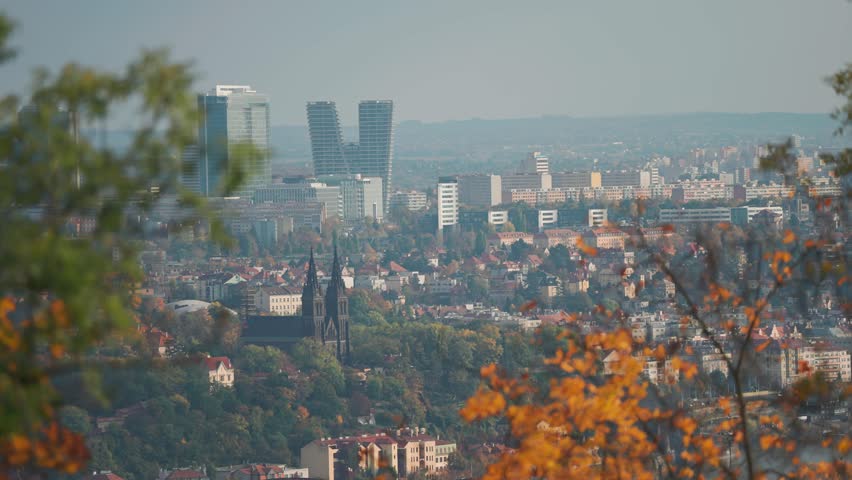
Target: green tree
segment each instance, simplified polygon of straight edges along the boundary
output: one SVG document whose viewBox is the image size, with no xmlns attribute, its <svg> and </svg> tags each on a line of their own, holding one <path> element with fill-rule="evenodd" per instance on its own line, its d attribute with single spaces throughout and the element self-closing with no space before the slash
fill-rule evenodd
<svg viewBox="0 0 852 480">
<path fill-rule="evenodd" d="M 196 100 L 192 90 L 193 72 L 187 63 L 172 63 L 166 51 L 145 51 L 121 73 L 111 73 L 72 63 L 54 73 L 39 68 L 26 98 L 11 95 L 0 98 L 0 214 L 4 220 L 0 240 L 0 413 L 0 451 L 4 451 L 5 466 L 56 469 L 71 473 L 83 468 L 88 454 L 81 437 L 64 427 L 56 412 L 64 403 L 64 394 L 57 389 L 57 377 L 84 369 L 90 390 L 105 365 L 87 356 L 94 344 L 132 329 L 133 286 L 143 278 L 138 262 L 141 226 L 127 217 L 131 210 L 144 216 L 163 194 L 176 195 L 188 213 L 182 224 L 195 225 L 204 212 L 202 200 L 181 187 L 177 161 L 184 147 L 193 140 L 197 124 Z M 127 149 L 116 150 L 88 140 L 81 127 L 106 123 L 117 103 L 137 106 L 136 126 Z M 7 46 L 13 23 L 0 14 L 0 62 L 8 61 L 15 53 Z M 223 189 L 230 193 L 243 177 L 239 161 Z M 74 229 L 78 219 L 92 219 L 96 226 L 91 232 Z M 213 239 L 224 239 L 220 221 L 211 223 Z M 243 152 L 235 152 L 235 158 L 243 158 Z"/>
</svg>

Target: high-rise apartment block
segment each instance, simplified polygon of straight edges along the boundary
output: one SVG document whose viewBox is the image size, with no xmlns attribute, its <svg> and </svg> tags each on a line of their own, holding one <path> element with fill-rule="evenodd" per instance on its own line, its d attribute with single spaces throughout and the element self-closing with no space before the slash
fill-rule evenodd
<svg viewBox="0 0 852 480">
<path fill-rule="evenodd" d="M 518 173 L 532 173 L 545 174 L 550 173 L 549 158 L 540 152 L 531 152 L 528 156 L 521 161 L 518 169 Z"/>
<path fill-rule="evenodd" d="M 335 103 L 326 101 L 307 103 L 307 112 L 314 168 L 316 176 L 333 175 L 350 175 L 359 174 L 365 177 L 381 177 L 382 193 L 382 207 L 386 208 L 389 204 L 392 178 L 393 136 L 393 102 L 389 100 L 370 100 L 359 103 L 359 138 L 357 143 L 343 142 L 340 123 Z"/>
<path fill-rule="evenodd" d="M 201 116 L 199 128 L 199 147 L 197 176 L 191 179 L 186 176 L 187 186 L 197 185 L 200 193 L 207 196 L 219 196 L 223 194 L 223 183 L 228 173 L 233 170 L 235 160 L 235 148 L 241 145 L 251 145 L 254 149 L 248 157 L 240 159 L 246 174 L 243 184 L 235 194 L 242 196 L 251 196 L 254 190 L 270 183 L 271 175 L 269 156 L 269 100 L 266 95 L 258 93 L 249 86 L 225 85 L 218 85 L 209 92 L 198 96 L 198 105 Z M 191 154 L 187 160 L 194 160 Z"/>
<path fill-rule="evenodd" d="M 459 196 L 458 181 L 456 177 L 440 177 L 437 186 L 436 194 L 437 198 L 438 226 L 438 230 L 441 231 L 448 226 L 456 225 L 459 220 Z"/>
</svg>

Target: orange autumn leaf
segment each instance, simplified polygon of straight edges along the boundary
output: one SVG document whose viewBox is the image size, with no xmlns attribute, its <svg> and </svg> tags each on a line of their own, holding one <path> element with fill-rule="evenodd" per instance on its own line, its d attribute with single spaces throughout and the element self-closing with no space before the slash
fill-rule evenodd
<svg viewBox="0 0 852 480">
<path fill-rule="evenodd" d="M 519 307 L 519 311 L 522 313 L 526 313 L 536 308 L 537 306 L 537 301 L 535 300 L 529 300 L 523 304 Z"/>
</svg>

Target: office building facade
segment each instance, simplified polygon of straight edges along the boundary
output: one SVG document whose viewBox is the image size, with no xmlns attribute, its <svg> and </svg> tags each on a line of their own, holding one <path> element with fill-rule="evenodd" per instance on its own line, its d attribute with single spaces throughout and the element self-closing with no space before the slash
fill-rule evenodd
<svg viewBox="0 0 852 480">
<path fill-rule="evenodd" d="M 383 204 L 389 204 L 389 193 L 392 186 L 393 130 L 393 102 L 389 100 L 371 100 L 359 102 L 359 130 L 358 159 L 353 173 L 357 173 L 370 177 L 378 177 L 382 178 L 383 196 Z"/>
<path fill-rule="evenodd" d="M 492 206 L 499 205 L 502 201 L 502 183 L 500 175 L 482 174 L 472 174 L 470 175 L 462 175 L 458 177 L 459 202 L 463 205 L 478 208 L 488 208 Z"/>
<path fill-rule="evenodd" d="M 198 189 L 203 196 L 220 196 L 224 194 L 223 188 L 225 179 L 235 166 L 235 148 L 242 144 L 253 146 L 251 154 L 241 160 L 246 173 L 244 181 L 235 194 L 239 196 L 251 196 L 255 189 L 270 184 L 271 176 L 269 157 L 269 100 L 267 96 L 259 93 L 245 85 L 218 85 L 209 92 L 198 96 L 198 104 L 201 115 L 199 130 Z"/>
<path fill-rule="evenodd" d="M 326 101 L 308 102 L 306 107 L 314 168 L 315 175 L 338 175 L 351 173 L 344 152 L 341 128 L 335 102 Z"/>
</svg>

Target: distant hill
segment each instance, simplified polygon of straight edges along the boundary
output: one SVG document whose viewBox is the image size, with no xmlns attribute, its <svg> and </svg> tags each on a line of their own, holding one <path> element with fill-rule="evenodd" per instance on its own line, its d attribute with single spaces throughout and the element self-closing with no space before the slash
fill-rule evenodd
<svg viewBox="0 0 852 480">
<path fill-rule="evenodd" d="M 689 113 L 611 117 L 590 117 L 548 116 L 533 118 L 486 120 L 478 119 L 429 123 L 409 121 L 399 123 L 395 132 L 395 150 L 400 160 L 412 155 L 435 154 L 454 155 L 471 149 L 516 147 L 521 150 L 540 145 L 583 146 L 620 141 L 633 144 L 681 143 L 697 145 L 745 142 L 762 143 L 783 139 L 794 133 L 804 137 L 806 146 L 836 145 L 838 141 L 849 141 L 832 137 L 836 122 L 827 114 L 766 113 L 745 114 L 739 113 Z M 271 139 L 277 162 L 310 162 L 310 146 L 307 126 L 272 126 Z M 107 136 L 108 143 L 119 148 L 129 145 L 128 132 L 112 131 Z M 353 128 L 344 128 L 346 140 L 355 140 Z"/>
</svg>

